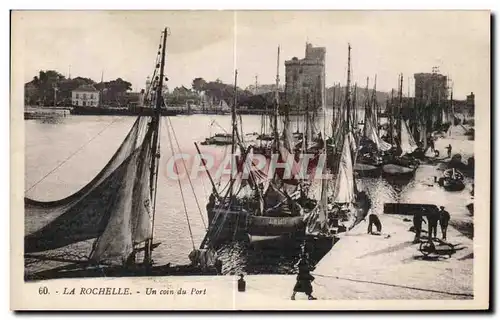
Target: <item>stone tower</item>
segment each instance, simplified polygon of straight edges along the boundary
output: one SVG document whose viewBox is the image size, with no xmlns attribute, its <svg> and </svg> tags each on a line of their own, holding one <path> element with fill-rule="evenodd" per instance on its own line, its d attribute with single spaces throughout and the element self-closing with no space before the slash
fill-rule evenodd
<svg viewBox="0 0 500 320">
<path fill-rule="evenodd" d="M 313 47 L 311 43 L 306 43 L 305 58 L 299 60 L 296 56 L 289 60 L 285 61 L 285 94 L 287 102 L 291 110 L 304 110 L 307 108 L 312 111 L 325 106 L 326 102 L 325 85 L 325 65 L 326 47 Z"/>
</svg>

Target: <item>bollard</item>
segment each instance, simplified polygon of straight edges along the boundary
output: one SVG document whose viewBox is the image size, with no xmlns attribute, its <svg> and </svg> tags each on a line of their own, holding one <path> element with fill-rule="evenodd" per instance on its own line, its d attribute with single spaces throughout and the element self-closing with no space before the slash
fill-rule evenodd
<svg viewBox="0 0 500 320">
<path fill-rule="evenodd" d="M 246 283 L 244 279 L 244 275 L 242 274 L 240 274 L 240 279 L 238 281 L 238 291 L 241 292 L 245 292 L 246 288 Z"/>
</svg>

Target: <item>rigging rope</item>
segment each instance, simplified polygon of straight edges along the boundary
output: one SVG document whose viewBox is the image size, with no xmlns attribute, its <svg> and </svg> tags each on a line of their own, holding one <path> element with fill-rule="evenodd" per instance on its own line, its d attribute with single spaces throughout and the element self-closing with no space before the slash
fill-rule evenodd
<svg viewBox="0 0 500 320">
<path fill-rule="evenodd" d="M 72 153 L 60 163 L 46 174 L 29 188 L 25 190 L 25 194 L 31 190 L 53 173 L 68 161 L 74 156 L 82 150 L 88 145 L 96 138 L 99 136 L 107 129 L 113 124 L 120 119 L 122 118 L 120 117 L 112 121 L 94 136 Z"/>
<path fill-rule="evenodd" d="M 194 242 L 191 226 L 187 210 L 186 204 L 182 187 L 180 180 L 181 179 L 177 179 L 179 186 L 180 191 L 184 209 L 185 214 L 191 239 L 192 245 L 194 251 L 196 248 Z M 171 137 L 170 131 L 167 127 L 167 133 L 170 144 L 171 151 L 173 156 L 175 153 Z M 176 172 L 178 172 L 177 165 L 175 161 L 174 164 Z"/>
<path fill-rule="evenodd" d="M 196 204 L 198 208 L 201 219 L 204 226 L 205 230 L 207 229 L 207 225 L 206 225 L 198 199 L 195 191 L 189 174 L 188 173 L 187 175 L 188 179 L 191 189 L 193 193 Z M 178 149 L 182 154 L 182 151 L 179 145 L 179 143 L 172 125 L 170 118 L 167 118 L 170 125 L 170 128 L 172 128 L 172 133 Z M 186 172 L 187 174 L 188 170 L 185 162 L 183 158 L 182 160 L 183 165 Z"/>
</svg>

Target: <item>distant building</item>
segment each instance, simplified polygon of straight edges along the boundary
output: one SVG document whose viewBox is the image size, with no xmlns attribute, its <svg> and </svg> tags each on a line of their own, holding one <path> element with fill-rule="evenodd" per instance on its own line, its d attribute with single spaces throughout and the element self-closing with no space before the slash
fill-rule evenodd
<svg viewBox="0 0 500 320">
<path fill-rule="evenodd" d="M 468 117 L 474 116 L 475 104 L 475 97 L 473 93 L 471 91 L 471 94 L 467 96 L 465 100 L 453 100 L 452 108 L 451 109 L 455 117 L 459 114 L 463 116 Z"/>
<path fill-rule="evenodd" d="M 470 116 L 474 116 L 475 114 L 475 96 L 473 92 L 471 92 L 471 94 L 466 96 L 466 102 L 468 114 Z"/>
<path fill-rule="evenodd" d="M 325 106 L 326 101 L 325 86 L 325 65 L 326 47 L 313 47 L 311 43 L 306 43 L 305 58 L 299 60 L 296 56 L 290 60 L 285 61 L 285 94 L 287 103 L 291 109 L 300 110 L 304 110 L 308 108 L 312 110 Z"/>
<path fill-rule="evenodd" d="M 276 85 L 274 84 L 264 84 L 260 85 L 257 85 L 257 87 L 254 85 L 250 85 L 244 89 L 246 90 L 253 93 L 254 95 L 258 95 L 263 94 L 270 92 L 274 92 L 276 87 Z M 283 87 L 285 86 L 280 85 L 278 89 L 278 91 L 283 92 L 285 88 Z"/>
<path fill-rule="evenodd" d="M 72 91 L 72 105 L 77 106 L 84 106 L 99 107 L 99 91 L 92 85 L 82 85 L 76 89 Z"/>
<path fill-rule="evenodd" d="M 125 95 L 124 95 L 127 106 L 135 107 L 139 107 L 143 106 L 143 91 L 139 91 L 141 92 L 126 92 Z"/>
<path fill-rule="evenodd" d="M 434 130 L 442 124 L 443 114 L 445 112 L 449 112 L 447 107 L 448 91 L 448 78 L 442 74 L 438 74 L 436 70 L 431 73 L 418 73 L 414 74 L 415 84 L 415 90 L 416 108 L 423 111 L 425 110 L 425 117 L 427 121 L 427 131 Z"/>
</svg>

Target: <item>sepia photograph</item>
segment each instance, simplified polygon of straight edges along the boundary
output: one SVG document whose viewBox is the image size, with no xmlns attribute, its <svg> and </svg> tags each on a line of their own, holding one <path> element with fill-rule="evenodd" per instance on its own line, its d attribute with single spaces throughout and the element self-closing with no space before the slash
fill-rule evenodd
<svg viewBox="0 0 500 320">
<path fill-rule="evenodd" d="M 169 11 L 11 11 L 11 160 L 13 165 L 11 187 L 11 308 L 16 310 L 85 309 L 192 310 L 319 309 L 325 310 L 382 309 L 489 309 L 490 209 L 490 45 L 491 13 L 487 11 L 230 11 L 175 10 Z"/>
</svg>

